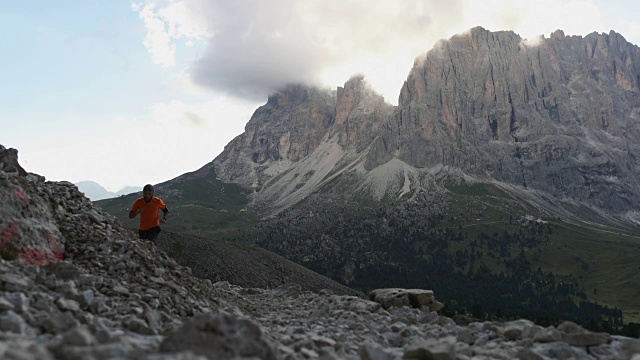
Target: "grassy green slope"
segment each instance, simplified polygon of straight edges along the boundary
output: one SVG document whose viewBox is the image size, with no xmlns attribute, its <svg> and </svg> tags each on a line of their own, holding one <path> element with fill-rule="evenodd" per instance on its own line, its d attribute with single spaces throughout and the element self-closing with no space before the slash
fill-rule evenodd
<svg viewBox="0 0 640 360">
<path fill-rule="evenodd" d="M 606 230 L 582 224 L 580 225 L 561 222 L 553 222 L 555 231 L 551 238 L 551 243 L 542 248 L 542 255 L 537 263 L 545 269 L 560 274 L 571 274 L 578 276 L 584 292 L 588 294 L 589 298 L 599 303 L 624 309 L 626 321 L 640 322 L 640 262 L 640 234 L 612 229 Z"/>
<path fill-rule="evenodd" d="M 588 295 L 589 300 L 611 307 L 617 307 L 624 310 L 625 321 L 640 322 L 640 276 L 640 232 L 599 224 L 579 223 L 575 221 L 551 217 L 543 219 L 545 229 L 549 229 L 548 240 L 539 245 L 539 252 L 532 249 L 527 254 L 533 266 L 560 276 L 572 276 L 579 280 L 580 290 Z M 500 190 L 488 184 L 458 185 L 449 185 L 452 206 L 450 214 L 458 220 L 441 225 L 463 230 L 467 238 L 477 238 L 480 233 L 490 234 L 506 232 L 515 233 L 522 229 L 522 224 L 518 221 L 520 216 L 530 214 L 537 214 L 537 208 L 521 203 L 514 202 Z M 491 266 L 491 259 L 486 259 L 488 266 L 498 270 L 497 266 Z"/>
</svg>

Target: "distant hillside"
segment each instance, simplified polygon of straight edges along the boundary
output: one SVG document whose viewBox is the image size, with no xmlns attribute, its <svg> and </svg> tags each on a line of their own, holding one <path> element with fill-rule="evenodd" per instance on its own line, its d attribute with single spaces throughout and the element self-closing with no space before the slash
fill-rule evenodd
<svg viewBox="0 0 640 360">
<path fill-rule="evenodd" d="M 125 187 L 121 189 L 116 192 L 115 193 L 116 196 L 127 195 L 133 193 L 137 193 L 141 191 L 142 187 L 143 186 L 125 186 Z"/>
<path fill-rule="evenodd" d="M 115 193 L 107 190 L 102 186 L 98 183 L 93 181 L 82 181 L 75 184 L 81 192 L 85 194 L 87 197 L 93 201 L 96 201 L 115 197 L 141 191 L 142 186 L 127 186 L 119 190 Z"/>
<path fill-rule="evenodd" d="M 96 182 L 90 181 L 82 181 L 75 184 L 82 193 L 86 196 L 93 201 L 102 200 L 102 199 L 111 198 L 116 196 L 114 193 L 107 190 Z"/>
</svg>

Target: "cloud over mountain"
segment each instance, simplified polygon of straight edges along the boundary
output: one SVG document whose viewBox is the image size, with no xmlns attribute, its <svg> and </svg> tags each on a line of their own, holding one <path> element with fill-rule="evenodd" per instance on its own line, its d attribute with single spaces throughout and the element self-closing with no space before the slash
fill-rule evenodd
<svg viewBox="0 0 640 360">
<path fill-rule="evenodd" d="M 292 0 L 261 2 L 240 1 L 231 3 L 220 1 L 207 2 L 195 0 L 187 2 L 173 3 L 161 8 L 156 2 L 133 6 L 148 25 L 148 37 L 145 42 L 154 58 L 159 54 L 169 54 L 174 44 L 163 42 L 167 35 L 175 39 L 198 39 L 204 49 L 198 58 L 192 62 L 187 71 L 196 83 L 211 89 L 243 98 L 263 100 L 270 93 L 288 83 L 325 84 L 341 83 L 353 73 L 364 72 L 379 89 L 391 77 L 401 79 L 406 76 L 406 70 L 415 56 L 429 47 L 433 41 L 445 36 L 453 24 L 459 24 L 463 17 L 463 1 L 409 1 L 398 3 L 380 0 L 372 1 L 353 1 L 328 5 L 322 1 L 297 2 Z M 165 21 L 165 34 L 155 34 L 157 21 Z M 168 47 L 165 51 L 154 49 L 153 44 Z M 187 19 L 194 19 L 199 26 L 188 25 Z M 405 60 L 402 66 L 394 66 L 400 57 Z M 401 80 L 394 85 L 394 94 L 400 88 Z M 170 64 L 170 59 L 158 63 Z M 154 36 L 159 39 L 155 41 L 148 38 Z"/>
<path fill-rule="evenodd" d="M 361 73 L 389 102 L 395 102 L 400 88 L 414 59 L 432 47 L 437 41 L 479 25 L 494 30 L 513 30 L 527 39 L 550 33 L 560 28 L 568 34 L 585 34 L 594 30 L 607 32 L 611 29 L 602 24 L 600 10 L 594 0 L 557 1 L 547 0 L 536 3 L 519 0 L 476 2 L 469 0 L 410 0 L 399 2 L 384 0 L 358 0 L 328 3 L 320 0 L 296 1 L 292 0 L 254 1 L 191 0 L 177 1 L 148 0 L 132 6 L 144 22 L 148 33 L 144 42 L 155 63 L 167 67 L 175 65 L 182 44 L 199 48 L 184 69 L 194 83 L 214 91 L 254 101 L 264 101 L 267 95 L 289 83 L 337 86 L 354 74 Z"/>
</svg>

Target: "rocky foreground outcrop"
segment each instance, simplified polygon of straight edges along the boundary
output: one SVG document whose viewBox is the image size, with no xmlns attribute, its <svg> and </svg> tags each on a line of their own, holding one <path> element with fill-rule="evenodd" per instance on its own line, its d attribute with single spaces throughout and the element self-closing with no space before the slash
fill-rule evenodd
<svg viewBox="0 0 640 360">
<path fill-rule="evenodd" d="M 432 293 L 421 291 L 413 293 L 400 289 L 375 293 L 373 301 L 351 295 L 337 295 L 328 290 L 316 292 L 303 291 L 299 284 L 286 284 L 273 289 L 243 288 L 224 281 L 214 283 L 193 276 L 189 268 L 182 267 L 152 244 L 137 240 L 135 235 L 87 199 L 69 182 L 45 182 L 42 177 L 0 165 L 0 358 L 7 359 L 513 359 L 640 359 L 640 340 L 589 332 L 570 322 L 554 327 L 540 327 L 524 319 L 506 323 L 477 322 L 462 326 L 430 309 L 438 308 Z"/>
</svg>

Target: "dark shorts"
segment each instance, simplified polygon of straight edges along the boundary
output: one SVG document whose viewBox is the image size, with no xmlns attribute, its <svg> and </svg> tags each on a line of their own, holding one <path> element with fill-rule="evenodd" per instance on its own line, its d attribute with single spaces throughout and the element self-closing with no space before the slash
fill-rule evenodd
<svg viewBox="0 0 640 360">
<path fill-rule="evenodd" d="M 159 226 L 157 226 L 146 230 L 139 230 L 139 238 L 142 239 L 149 240 L 153 242 L 155 242 L 161 230 Z"/>
</svg>

